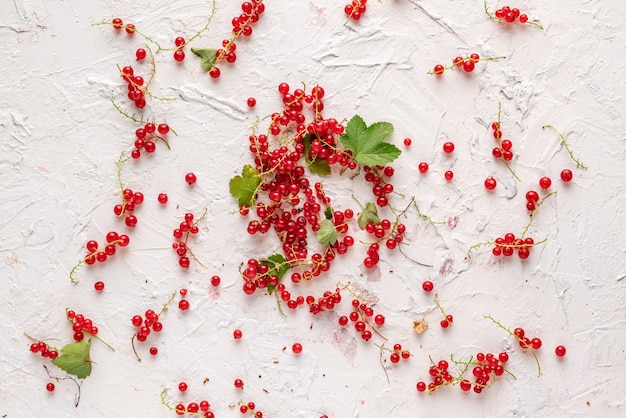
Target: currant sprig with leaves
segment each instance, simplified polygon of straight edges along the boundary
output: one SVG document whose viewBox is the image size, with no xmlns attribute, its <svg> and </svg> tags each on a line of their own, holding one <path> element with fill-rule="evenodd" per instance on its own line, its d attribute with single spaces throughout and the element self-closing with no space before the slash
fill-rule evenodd
<svg viewBox="0 0 626 418">
<path fill-rule="evenodd" d="M 520 343 L 524 343 L 523 338 L 518 337 L 514 332 L 497 320 L 490 315 L 483 315 L 484 319 L 488 319 L 512 336 Z M 528 346 L 524 345 L 524 347 L 530 351 L 534 358 L 537 366 L 538 373 L 538 377 L 542 376 L 541 375 L 541 367 L 537 356 L 535 350 L 532 346 Z"/>
<path fill-rule="evenodd" d="M 554 131 L 560 138 L 563 145 L 568 153 L 570 157 L 576 164 L 578 168 L 587 169 L 588 167 L 583 164 L 579 159 L 575 158 L 573 152 L 569 146 L 566 140 L 565 135 L 558 131 L 554 126 L 550 125 L 545 125 L 541 128 L 543 129 L 548 128 Z"/>
</svg>

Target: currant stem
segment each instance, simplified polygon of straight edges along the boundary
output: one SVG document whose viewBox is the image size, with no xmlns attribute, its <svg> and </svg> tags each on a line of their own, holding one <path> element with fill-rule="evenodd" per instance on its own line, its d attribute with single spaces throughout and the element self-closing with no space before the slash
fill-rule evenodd
<svg viewBox="0 0 626 418">
<path fill-rule="evenodd" d="M 278 309 L 280 314 L 284 317 L 286 318 L 287 316 L 282 308 L 281 300 L 279 297 L 278 292 L 274 292 L 276 297 Z"/>
<path fill-rule="evenodd" d="M 68 375 L 68 376 L 61 378 L 53 376 L 48 369 L 46 365 L 43 365 L 44 368 L 46 372 L 50 378 L 57 381 L 64 380 L 69 380 L 73 381 L 76 385 L 78 390 L 77 394 L 75 396 L 75 407 L 78 407 L 80 401 L 81 393 L 81 384 L 79 384 L 77 380 Z"/>
<path fill-rule="evenodd" d="M 500 328 L 504 330 L 512 336 L 519 342 L 523 342 L 523 339 L 518 337 L 518 336 L 508 328 L 495 319 L 490 315 L 483 315 L 483 317 L 490 320 Z M 527 346 L 526 349 L 530 350 L 536 362 L 538 370 L 538 377 L 542 376 L 541 375 L 541 369 L 539 361 L 536 355 L 535 351 L 532 346 Z"/>
<path fill-rule="evenodd" d="M 561 133 L 554 127 L 551 125 L 544 125 L 541 129 L 549 128 L 553 130 L 560 138 L 562 143 L 565 147 L 571 159 L 576 163 L 578 168 L 587 169 L 588 167 L 583 164 L 580 160 L 575 158 L 571 149 L 566 141 L 565 136 Z"/>
<path fill-rule="evenodd" d="M 134 333 L 131 339 L 131 343 L 133 351 L 138 361 L 141 362 L 142 360 L 140 356 L 139 356 L 135 346 L 135 342 L 136 336 L 137 336 L 139 331 L 138 331 Z"/>
<path fill-rule="evenodd" d="M 116 110 L 121 114 L 127 118 L 137 123 L 145 124 L 149 121 L 143 119 L 143 117 L 139 118 L 138 120 L 134 113 L 132 115 L 130 114 L 123 108 L 112 98 L 111 97 L 111 101 Z"/>
<path fill-rule="evenodd" d="M 530 215 L 530 219 L 528 223 L 524 229 L 521 235 L 521 238 L 524 238 L 525 235 L 529 229 L 538 211 L 539 207 L 543 204 L 546 199 L 553 195 L 557 194 L 557 191 L 552 191 L 547 195 L 537 202 L 535 206 L 535 210 L 532 211 Z"/>
<path fill-rule="evenodd" d="M 84 259 L 81 259 L 71 270 L 69 274 L 69 278 L 70 278 L 72 284 L 78 284 L 79 282 L 75 277 L 74 275 L 79 267 L 80 265 L 84 263 Z"/>
</svg>

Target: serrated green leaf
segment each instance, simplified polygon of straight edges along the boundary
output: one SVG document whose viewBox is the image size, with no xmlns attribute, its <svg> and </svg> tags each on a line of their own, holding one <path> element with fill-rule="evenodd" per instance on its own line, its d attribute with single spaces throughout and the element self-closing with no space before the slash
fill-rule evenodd
<svg viewBox="0 0 626 418">
<path fill-rule="evenodd" d="M 359 215 L 358 218 L 358 224 L 361 229 L 365 229 L 367 224 L 371 222 L 376 225 L 380 225 L 380 219 L 377 213 L 376 207 L 372 202 L 367 202 L 364 209 Z"/>
<path fill-rule="evenodd" d="M 239 206 L 253 206 L 257 190 L 261 180 L 260 176 L 256 169 L 250 165 L 245 165 L 242 170 L 242 176 L 236 176 L 230 180 L 229 185 L 231 195 L 238 200 Z"/>
<path fill-rule="evenodd" d="M 89 376 L 92 370 L 92 363 L 90 359 L 90 352 L 91 340 L 87 341 L 88 342 L 82 341 L 65 345 L 60 351 L 61 355 L 52 360 L 53 364 L 60 368 L 69 374 L 74 375 L 79 379 L 83 379 Z"/>
<path fill-rule="evenodd" d="M 311 172 L 311 173 L 321 175 L 327 175 L 331 174 L 331 169 L 329 163 L 324 159 L 315 158 L 311 159 L 309 156 L 309 153 L 312 141 L 315 137 L 311 134 L 306 134 L 303 139 L 303 143 L 305 147 L 304 153 L 305 161 Z"/>
<path fill-rule="evenodd" d="M 401 151 L 395 145 L 385 142 L 386 138 L 393 132 L 393 124 L 386 122 L 377 122 L 367 127 L 362 119 L 357 115 L 351 119 L 346 128 L 346 132 L 340 136 L 341 141 L 345 148 L 351 151 L 356 161 L 368 166 L 383 165 L 390 163 L 400 155 Z"/>
<path fill-rule="evenodd" d="M 215 64 L 216 58 L 216 49 L 205 49 L 191 48 L 191 52 L 201 58 L 201 68 L 207 71 L 211 70 Z"/>
<path fill-rule="evenodd" d="M 351 119 L 346 126 L 345 135 L 356 139 L 363 132 L 367 129 L 367 126 L 363 119 L 358 115 L 354 115 Z"/>
<path fill-rule="evenodd" d="M 338 233 L 336 228 L 332 221 L 328 220 L 329 219 L 325 219 L 320 223 L 320 227 L 317 233 L 317 239 L 320 244 L 325 245 L 331 245 L 336 243 Z"/>
<path fill-rule="evenodd" d="M 286 273 L 291 267 L 287 260 L 280 254 L 275 254 L 270 256 L 265 259 L 259 262 L 268 266 L 269 268 L 267 275 L 270 276 L 277 276 L 280 282 Z M 276 286 L 268 285 L 267 288 L 270 295 L 274 290 Z"/>
</svg>

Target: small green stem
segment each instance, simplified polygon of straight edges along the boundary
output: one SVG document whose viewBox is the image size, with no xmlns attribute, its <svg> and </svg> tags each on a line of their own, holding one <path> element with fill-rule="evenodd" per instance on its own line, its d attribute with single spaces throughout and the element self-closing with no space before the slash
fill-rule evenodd
<svg viewBox="0 0 626 418">
<path fill-rule="evenodd" d="M 578 168 L 587 169 L 588 167 L 583 164 L 580 160 L 574 157 L 573 153 L 568 144 L 566 141 L 565 136 L 554 127 L 551 125 L 545 125 L 541 128 L 543 129 L 548 128 L 553 130 L 560 138 L 562 143 L 566 149 L 571 159 L 576 163 Z"/>
</svg>

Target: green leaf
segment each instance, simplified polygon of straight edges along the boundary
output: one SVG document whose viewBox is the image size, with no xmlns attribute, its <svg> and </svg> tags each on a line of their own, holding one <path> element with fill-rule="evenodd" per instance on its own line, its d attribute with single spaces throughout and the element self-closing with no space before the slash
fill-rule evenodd
<svg viewBox="0 0 626 418">
<path fill-rule="evenodd" d="M 386 122 L 377 122 L 367 127 L 361 117 L 356 115 L 348 122 L 345 133 L 341 135 L 341 141 L 345 148 L 352 152 L 356 161 L 368 166 L 383 165 L 390 163 L 400 155 L 401 151 L 395 145 L 385 142 L 387 137 L 393 132 L 393 124 Z"/>
<path fill-rule="evenodd" d="M 259 262 L 268 266 L 269 268 L 267 275 L 270 276 L 277 276 L 280 282 L 286 273 L 291 267 L 291 266 L 282 254 L 275 254 L 270 256 L 265 259 Z M 275 290 L 275 286 L 268 285 L 267 288 L 270 294 Z"/>
<path fill-rule="evenodd" d="M 201 68 L 208 71 L 212 69 L 215 63 L 216 59 L 216 49 L 205 49 L 191 48 L 191 52 L 201 58 Z"/>
<path fill-rule="evenodd" d="M 372 202 L 367 202 L 364 209 L 359 215 L 358 218 L 358 224 L 361 229 L 365 229 L 367 224 L 371 222 L 376 225 L 380 225 L 380 219 L 377 213 L 376 207 Z"/>
<path fill-rule="evenodd" d="M 256 169 L 250 165 L 245 165 L 242 170 L 242 176 L 236 176 L 230 180 L 229 185 L 231 195 L 238 200 L 239 206 L 253 206 L 257 190 L 261 180 L 260 176 Z"/>
<path fill-rule="evenodd" d="M 320 223 L 320 227 L 317 233 L 317 239 L 320 244 L 325 245 L 331 245 L 336 243 L 338 234 L 335 226 L 332 221 L 328 220 L 329 219 L 325 219 Z"/>
<path fill-rule="evenodd" d="M 332 207 L 328 206 L 327 206 L 324 212 L 326 220 L 327 219 L 332 219 L 334 211 L 333 211 Z"/>
<path fill-rule="evenodd" d="M 311 173 L 321 175 L 327 175 L 331 174 L 331 169 L 329 164 L 325 159 L 321 159 L 315 158 L 311 159 L 309 156 L 310 146 L 311 148 L 311 143 L 315 136 L 311 134 L 306 134 L 303 139 L 303 143 L 305 147 L 304 153 L 305 161 L 311 172 Z"/>
<path fill-rule="evenodd" d="M 69 374 L 74 375 L 79 379 L 83 379 L 87 377 L 91 374 L 92 367 L 92 363 L 90 359 L 90 354 L 91 338 L 90 340 L 67 344 L 60 350 L 61 355 L 52 360 L 53 364 L 60 368 Z"/>
</svg>

